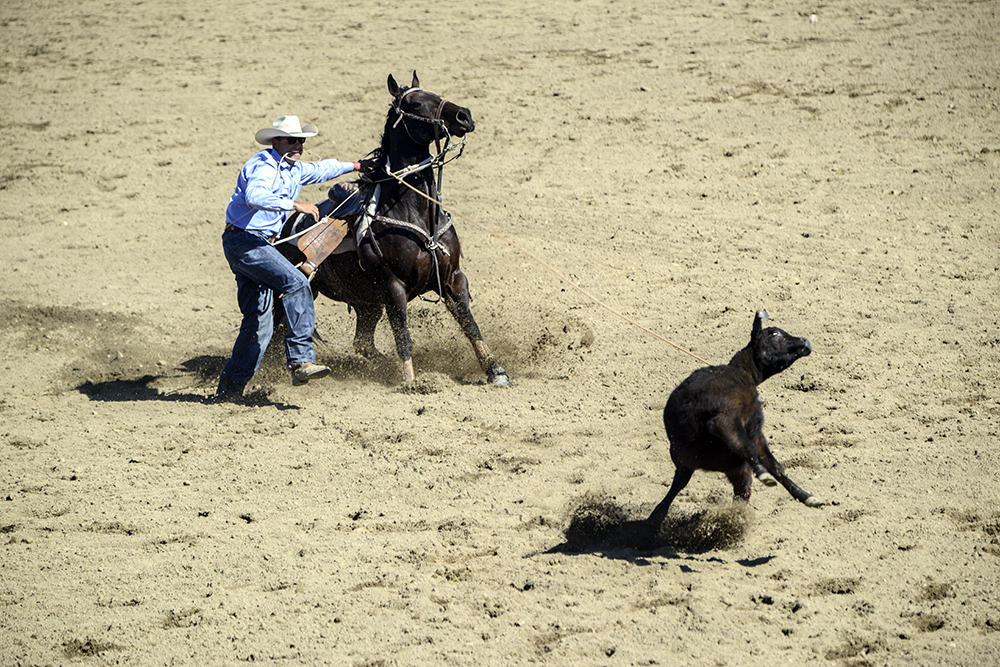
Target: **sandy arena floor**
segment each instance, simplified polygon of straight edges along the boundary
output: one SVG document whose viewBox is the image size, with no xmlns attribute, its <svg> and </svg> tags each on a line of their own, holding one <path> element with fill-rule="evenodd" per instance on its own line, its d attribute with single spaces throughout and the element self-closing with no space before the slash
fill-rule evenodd
<svg viewBox="0 0 1000 667">
<path fill-rule="evenodd" d="M 70 2 L 6 0 L 0 10 L 0 105 L 7 149 L 0 170 L 2 357 L 0 384 L 0 665 L 522 665 L 1000 665 L 1000 246 L 998 180 L 1000 164 L 1000 6 L 996 2 L 652 3 L 635 0 L 336 2 Z M 389 100 L 387 74 L 406 82 L 415 68 L 424 87 L 472 109 L 477 124 L 462 158 L 445 169 L 445 203 L 456 215 L 478 323 L 515 385 L 510 391 L 486 386 L 468 344 L 440 304 L 411 304 L 417 382 L 403 387 L 399 363 L 370 364 L 352 352 L 353 319 L 343 304 L 318 301 L 319 359 L 336 371 L 326 380 L 292 388 L 275 349 L 254 381 L 252 405 L 206 405 L 239 326 L 234 281 L 219 247 L 224 211 L 240 167 L 257 149 L 252 133 L 288 112 L 320 126 L 307 158 L 358 159 L 377 145 Z M 635 551 L 614 536 L 660 501 L 674 472 L 660 415 L 669 391 L 702 363 L 632 324 L 629 320 L 716 364 L 745 344 L 758 308 L 768 309 L 774 325 L 811 339 L 815 353 L 761 386 L 772 448 L 795 481 L 832 504 L 815 510 L 758 483 L 748 508 L 734 505 L 724 476 L 699 472 L 675 504 L 656 550 Z M 392 340 L 383 322 L 378 346 L 391 353 Z M 306 198 L 319 202 L 327 187 L 311 186 Z"/>
</svg>

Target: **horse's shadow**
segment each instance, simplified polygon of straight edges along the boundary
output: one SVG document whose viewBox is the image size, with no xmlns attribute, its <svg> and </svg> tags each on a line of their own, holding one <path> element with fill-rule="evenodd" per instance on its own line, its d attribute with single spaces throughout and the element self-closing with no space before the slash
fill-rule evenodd
<svg viewBox="0 0 1000 667">
<path fill-rule="evenodd" d="M 581 554 L 596 554 L 609 559 L 625 560 L 637 565 L 649 565 L 651 557 L 698 562 L 728 562 L 716 555 L 703 556 L 736 546 L 752 528 L 752 512 L 742 503 L 716 502 L 705 509 L 690 514 L 669 516 L 658 530 L 651 531 L 645 521 L 630 520 L 625 509 L 610 500 L 587 498 L 576 508 L 564 533 L 565 541 L 549 549 L 544 553 Z M 755 567 L 769 562 L 774 556 L 752 559 L 740 559 L 735 562 L 745 567 Z M 680 564 L 682 571 L 693 572 L 698 571 L 689 565 Z"/>
</svg>

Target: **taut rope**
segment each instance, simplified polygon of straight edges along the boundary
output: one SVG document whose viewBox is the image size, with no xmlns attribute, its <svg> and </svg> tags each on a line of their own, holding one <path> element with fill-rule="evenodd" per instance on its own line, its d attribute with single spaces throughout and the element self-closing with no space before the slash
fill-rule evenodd
<svg viewBox="0 0 1000 667">
<path fill-rule="evenodd" d="M 494 231 L 488 227 L 461 214 L 453 214 L 519 250 L 598 305 L 614 315 L 643 331 L 695 359 L 709 366 L 714 364 L 706 360 L 651 330 L 612 308 L 583 288 L 571 280 L 567 276 L 533 253 L 512 240 Z M 405 185 L 430 201 L 435 201 L 418 189 L 404 182 Z"/>
</svg>

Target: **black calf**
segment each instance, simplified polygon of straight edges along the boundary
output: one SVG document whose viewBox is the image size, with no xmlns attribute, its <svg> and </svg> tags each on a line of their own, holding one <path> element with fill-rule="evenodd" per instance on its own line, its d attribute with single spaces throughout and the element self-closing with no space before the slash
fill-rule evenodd
<svg viewBox="0 0 1000 667">
<path fill-rule="evenodd" d="M 769 449 L 762 430 L 764 418 L 756 387 L 769 377 L 782 371 L 812 351 L 810 342 L 804 338 L 796 338 L 777 328 L 761 328 L 768 315 L 766 311 L 759 311 L 754 320 L 750 343 L 734 355 L 728 365 L 705 367 L 695 371 L 671 393 L 664 410 L 664 422 L 670 444 L 670 453 L 676 469 L 672 484 L 666 496 L 645 522 L 651 531 L 658 529 L 675 497 L 689 482 L 695 470 L 706 470 L 726 473 L 733 486 L 735 498 L 749 501 L 753 475 L 766 485 L 773 486 L 779 481 L 795 499 L 811 507 L 821 506 L 825 502 L 794 484 Z"/>
</svg>

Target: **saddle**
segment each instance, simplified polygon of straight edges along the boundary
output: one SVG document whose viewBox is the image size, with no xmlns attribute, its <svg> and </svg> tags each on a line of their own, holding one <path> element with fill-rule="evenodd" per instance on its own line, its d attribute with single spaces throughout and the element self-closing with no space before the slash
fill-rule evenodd
<svg viewBox="0 0 1000 667">
<path fill-rule="evenodd" d="M 433 236 L 416 224 L 376 214 L 382 187 L 377 184 L 364 200 L 359 195 L 359 189 L 356 183 L 338 183 L 330 189 L 328 199 L 316 205 L 322 218 L 317 224 L 311 216 L 300 213 L 292 213 L 286 221 L 281 234 L 282 240 L 295 237 L 297 248 L 306 258 L 296 266 L 311 280 L 316 269 L 329 255 L 355 252 L 370 229 L 372 222 L 377 221 L 396 228 L 407 230 L 422 239 L 426 250 L 432 253 L 439 250 L 446 255 L 450 254 L 447 248 L 438 243 L 438 237 L 453 225 L 451 214 L 445 211 L 445 222 Z"/>
<path fill-rule="evenodd" d="M 306 258 L 298 267 L 310 280 L 313 273 L 324 260 L 336 251 L 341 242 L 347 237 L 348 227 L 347 222 L 341 219 L 326 217 L 316 224 L 307 232 L 297 239 L 297 246 Z"/>
<path fill-rule="evenodd" d="M 282 239 L 295 238 L 296 247 L 306 257 L 297 267 L 311 280 L 314 272 L 323 261 L 331 255 L 357 251 L 355 240 L 348 232 L 355 216 L 349 212 L 343 217 L 331 217 L 335 214 L 345 213 L 332 201 L 329 199 L 317 205 L 321 220 L 317 223 L 311 216 L 300 213 L 293 213 L 287 218 L 281 234 Z"/>
</svg>

